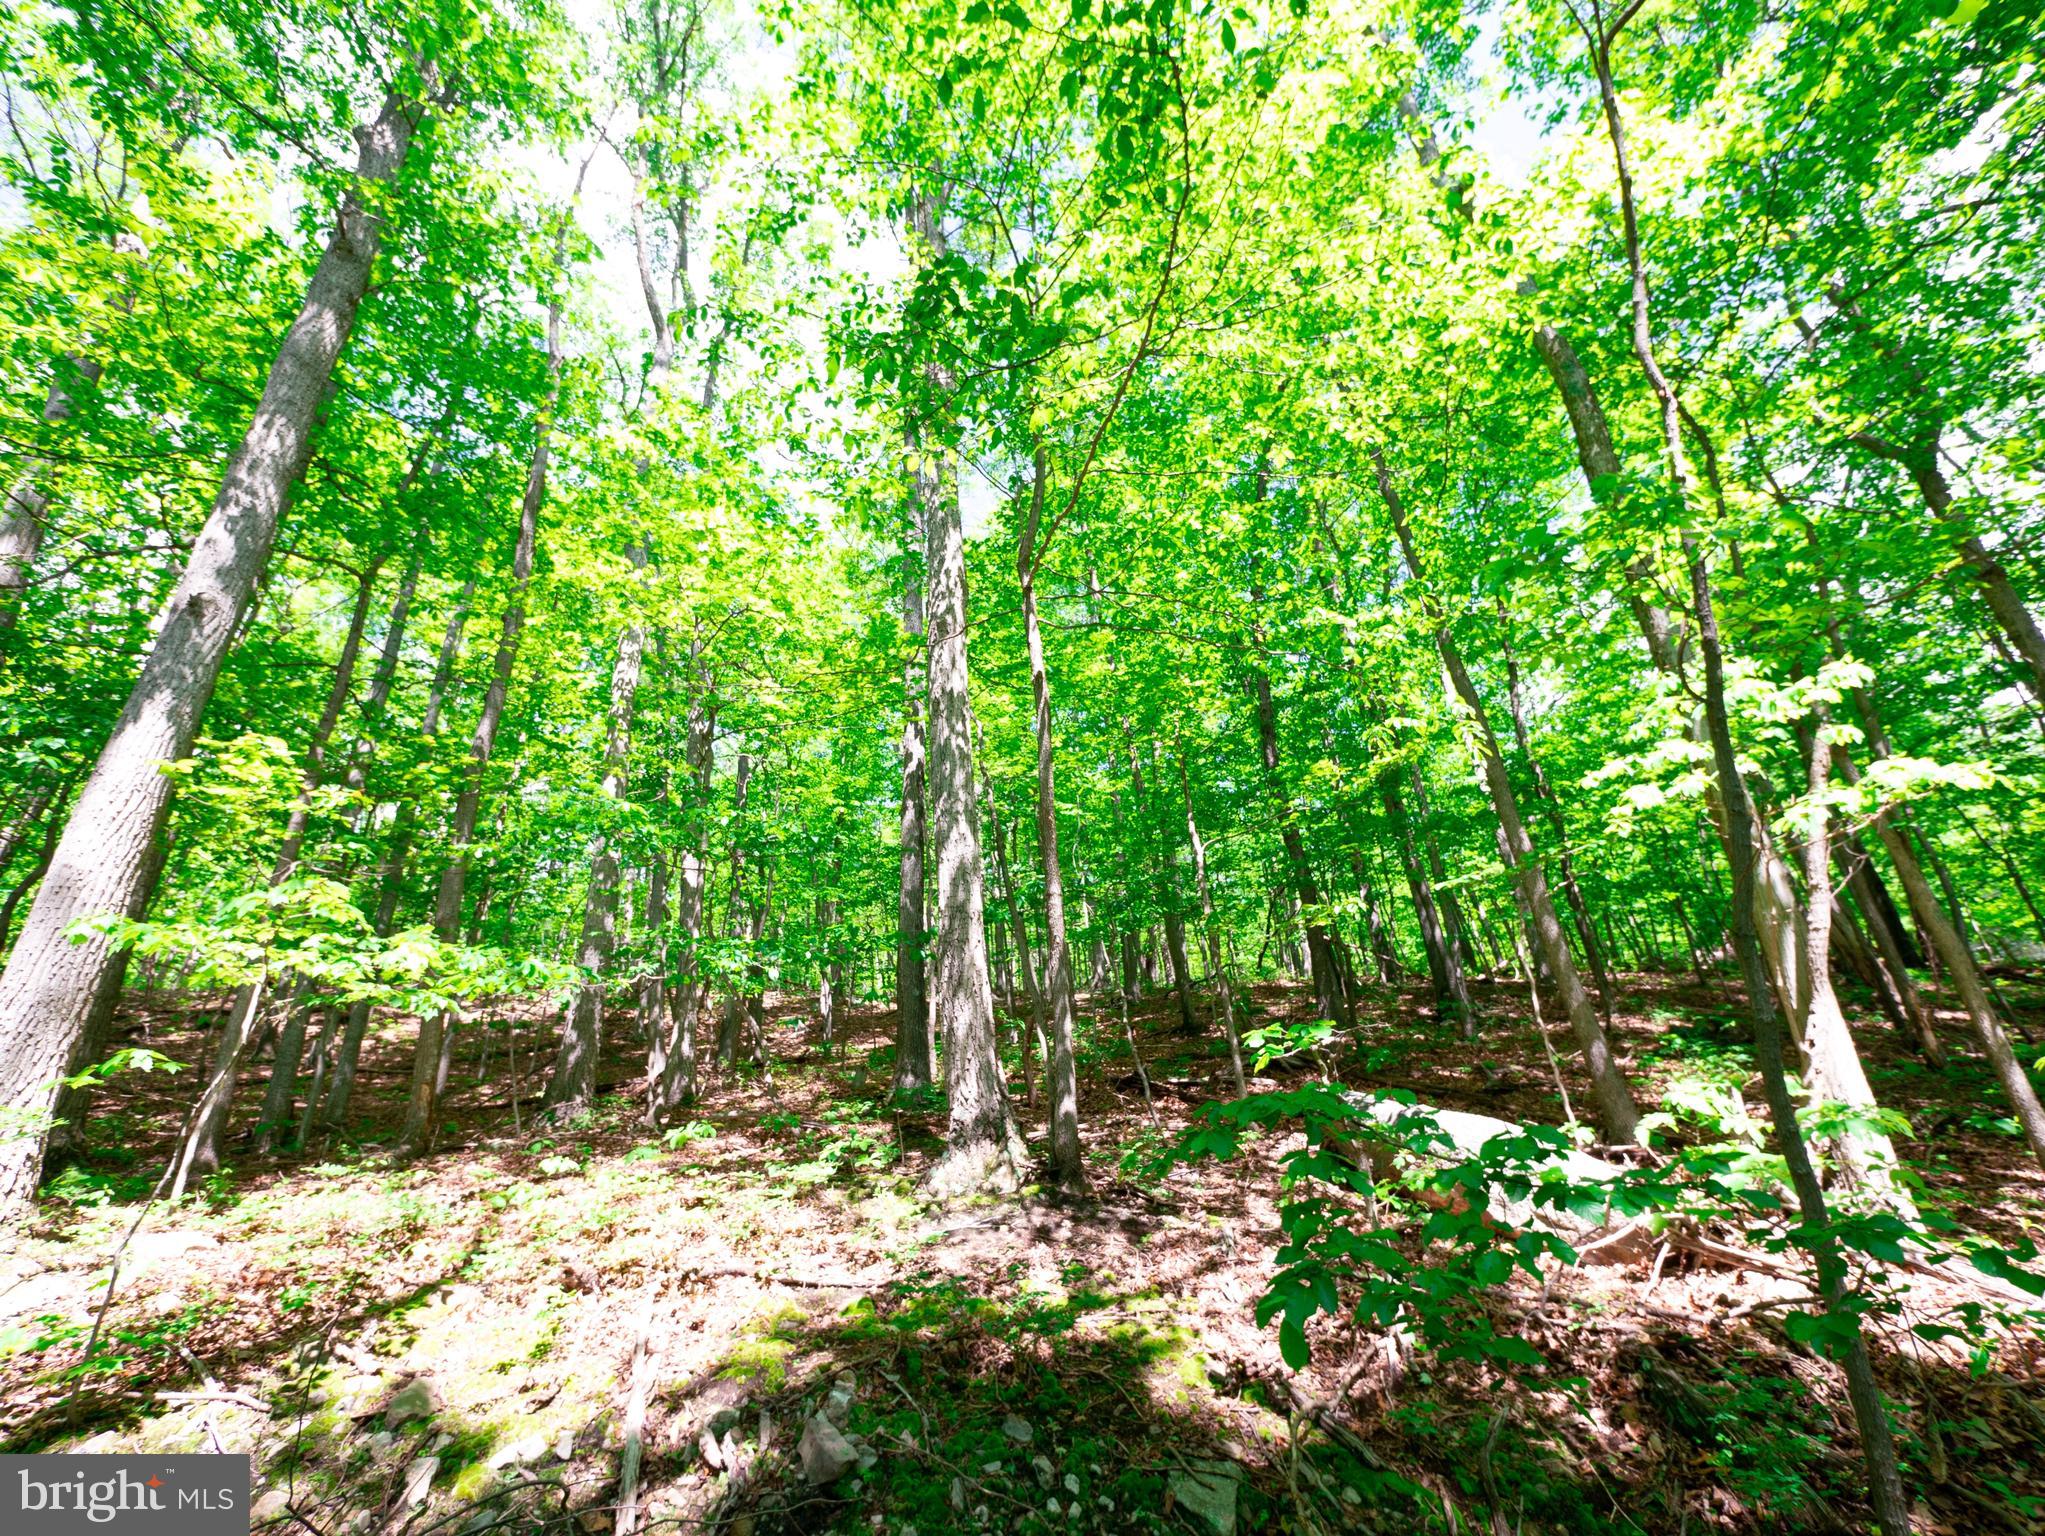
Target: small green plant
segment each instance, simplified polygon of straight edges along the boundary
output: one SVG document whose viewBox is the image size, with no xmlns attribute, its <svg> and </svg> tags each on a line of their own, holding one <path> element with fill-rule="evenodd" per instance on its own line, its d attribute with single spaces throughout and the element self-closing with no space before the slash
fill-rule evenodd
<svg viewBox="0 0 2045 1536">
<path fill-rule="evenodd" d="M 709 1122 L 699 1120 L 687 1122 L 664 1133 L 662 1140 L 671 1151 L 688 1144 L 707 1142 L 717 1139 L 717 1128 Z"/>
</svg>

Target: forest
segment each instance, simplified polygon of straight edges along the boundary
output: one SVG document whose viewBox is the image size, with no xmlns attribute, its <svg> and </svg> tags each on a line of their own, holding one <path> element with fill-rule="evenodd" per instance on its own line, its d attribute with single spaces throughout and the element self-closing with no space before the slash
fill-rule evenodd
<svg viewBox="0 0 2045 1536">
<path fill-rule="evenodd" d="M 2045 1516 L 2045 358 L 2045 12 L 2023 0 L 720 0 L 22 0 L 0 39 L 0 1451 L 248 1456 L 250 1530 L 316 1536 L 860 1533 L 2025 1534 Z"/>
</svg>

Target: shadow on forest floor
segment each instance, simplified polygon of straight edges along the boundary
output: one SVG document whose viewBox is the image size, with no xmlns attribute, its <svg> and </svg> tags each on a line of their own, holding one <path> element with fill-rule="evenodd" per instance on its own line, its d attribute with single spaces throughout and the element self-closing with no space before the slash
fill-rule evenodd
<svg viewBox="0 0 2045 1536">
<path fill-rule="evenodd" d="M 1252 1315 L 1279 1240 L 1276 1136 L 1231 1163 L 1147 1174 L 1146 1159 L 1224 1087 L 1225 1060 L 1159 996 L 1135 1012 L 1155 1111 L 1146 1108 L 1118 1015 L 1102 1010 L 1081 1039 L 1082 1104 L 1093 1199 L 926 1205 L 916 1179 L 941 1150 L 942 1119 L 888 1104 L 890 1014 L 855 1009 L 844 1041 L 825 1049 L 797 999 L 770 1019 L 771 1064 L 713 1077 L 694 1121 L 663 1138 L 639 1125 L 634 1081 L 609 1082 L 596 1112 L 566 1126 L 535 1126 L 530 1068 L 514 1096 L 505 1064 L 546 1059 L 550 1020 L 507 1016 L 469 1035 L 490 1053 L 458 1062 L 446 1133 L 433 1156 L 395 1166 L 379 1150 L 400 1112 L 407 1041 L 388 1024 L 365 1056 L 360 1117 L 336 1143 L 283 1159 L 242 1155 L 198 1200 L 152 1214 L 129 1250 L 101 1349 L 80 1367 L 108 1253 L 169 1150 L 188 1082 L 155 1074 L 118 1079 L 93 1125 L 94 1157 L 53 1185 L 43 1225 L 0 1276 L 0 1434 L 9 1449 L 251 1450 L 258 1460 L 257 1528 L 332 1535 L 610 1529 L 638 1355 L 645 1349 L 643 1531 L 1200 1531 L 1218 1499 L 1243 1531 L 1484 1531 L 1625 1532 L 1851 1530 L 1864 1523 L 1857 1461 L 1832 1368 L 1785 1339 L 1777 1319 L 1796 1284 L 1683 1260 L 1558 1272 L 1495 1293 L 1496 1327 L 1534 1344 L 1547 1366 L 1510 1381 L 1478 1366 L 1411 1360 L 1393 1335 L 1317 1327 L 1314 1365 L 1295 1377 Z M 1929 1351 L 1878 1347 L 1923 1532 L 2045 1528 L 2045 1435 L 2037 1338 L 2013 1337 L 1980 1375 Z M 1467 1044 L 1424 1015 L 1420 992 L 1375 988 L 1358 1028 L 1327 1053 L 1344 1080 L 1521 1121 L 1560 1122 L 1560 1097 L 1520 993 L 1481 986 L 1485 1035 Z M 1926 1186 L 1978 1231 L 2011 1238 L 2045 1221 L 2040 1177 L 1997 1121 L 1953 1019 L 1954 1074 L 1923 1072 L 1879 1025 L 1860 1030 L 1883 1099 L 1913 1117 Z M 1728 997 L 1663 977 L 1630 977 L 1616 1032 L 1637 1076 L 1659 1085 L 1696 1071 L 1738 1081 L 1749 1069 Z M 143 1005 L 126 1018 L 131 1042 L 200 1060 L 207 1017 Z M 821 1485 L 804 1476 L 799 1445 L 817 1415 L 842 1435 L 849 1470 Z M 1248 1000 L 1262 1022 L 1307 1010 L 1297 988 L 1257 987 Z M 634 1060 L 628 1018 L 619 1015 L 607 1061 Z M 1917 1322 L 1954 1299 L 1932 1289 L 1914 1299 Z"/>
</svg>

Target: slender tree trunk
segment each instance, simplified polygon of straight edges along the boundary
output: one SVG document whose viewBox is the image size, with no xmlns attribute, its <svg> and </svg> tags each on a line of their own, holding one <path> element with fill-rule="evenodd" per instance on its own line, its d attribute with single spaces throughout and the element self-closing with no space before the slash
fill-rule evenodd
<svg viewBox="0 0 2045 1536">
<path fill-rule="evenodd" d="M 525 622 L 525 604 L 536 552 L 539 519 L 546 497 L 553 421 L 558 402 L 562 359 L 560 298 L 548 304 L 547 353 L 550 387 L 538 416 L 511 570 L 511 588 L 502 620 L 491 679 L 470 743 L 469 755 L 451 829 L 451 856 L 439 879 L 434 910 L 434 929 L 441 943 L 458 942 L 470 850 L 474 842 L 486 772 L 506 707 Z M 400 1155 L 415 1156 L 429 1149 L 437 1123 L 441 1057 L 456 1020 L 451 1012 L 435 1012 L 422 1017 L 414 1056 L 406 1115 L 397 1145 Z M 557 245 L 557 258 L 565 266 L 566 242 L 565 230 Z"/>
<path fill-rule="evenodd" d="M 896 987 L 897 1014 L 895 1092 L 906 1096 L 929 1089 L 935 1077 L 925 949 L 927 770 L 918 660 L 912 653 L 903 662 L 902 794 L 900 823 Z M 903 629 L 912 641 L 924 641 L 926 632 L 922 581 L 918 569 L 920 550 L 905 550 L 906 573 L 903 596 Z M 935 468 L 918 468 L 911 503 L 911 536 L 921 535 L 943 493 Z"/>
<path fill-rule="evenodd" d="M 1805 1052 L 1812 1096 L 1816 1102 L 1844 1104 L 1856 1112 L 1859 1122 L 1835 1138 L 1835 1152 L 1846 1180 L 1909 1221 L 1917 1220 L 1916 1206 L 1895 1176 L 1901 1163 L 1888 1136 L 1870 1124 L 1876 1101 L 1833 988 L 1830 966 L 1832 903 L 1830 896 L 1830 816 L 1825 802 L 1830 756 L 1827 718 L 1822 703 L 1817 707 L 1808 755 L 1807 799 L 1810 807 L 1805 832 L 1804 863 L 1805 885 L 1812 898 L 1806 903 L 1805 966 L 1811 987 L 1805 1034 Z"/>
<path fill-rule="evenodd" d="M 666 1124 L 680 1108 L 694 1102 L 697 1092 L 698 1025 L 707 989 L 701 974 L 700 944 L 709 853 L 708 808 L 712 776 L 716 710 L 708 675 L 697 665 L 698 693 L 689 710 L 685 756 L 693 785 L 696 829 L 679 854 L 675 920 L 679 946 L 677 961 L 680 979 L 669 995 L 669 1041 L 655 1107 L 655 1121 Z M 700 662 L 700 645 L 692 648 L 692 655 Z"/>
<path fill-rule="evenodd" d="M 1031 1038 L 1043 1039 L 1046 1014 L 1045 986 L 1040 982 L 1031 952 L 1026 925 L 1017 898 L 992 779 L 984 779 L 989 806 L 989 834 L 1009 922 L 1013 955 L 1002 957 L 1009 962 L 1007 973 L 1010 978 L 1019 970 L 1030 1007 L 1028 1033 L 1019 1028 L 1026 1104 L 1035 1109 L 1035 1085 L 1031 1073 Z"/>
<path fill-rule="evenodd" d="M 1436 611 L 1435 640 L 1451 690 L 1475 723 L 1480 765 L 1497 820 L 1501 850 L 1516 891 L 1535 954 L 1546 962 L 1592 1081 L 1599 1123 L 1608 1141 L 1621 1145 L 1638 1140 L 1638 1109 L 1576 970 L 1541 866 L 1527 832 L 1489 718 L 1451 634 Z M 1413 579 L 1423 579 L 1404 509 L 1381 453 L 1372 451 L 1379 487 Z"/>
<path fill-rule="evenodd" d="M 1380 775 L 1381 795 L 1399 843 L 1399 850 L 1421 934 L 1438 1016 L 1455 1023 L 1466 1040 L 1475 1036 L 1474 1011 L 1460 957 L 1441 923 L 1431 883 L 1419 856 L 1407 810 L 1397 784 L 1396 768 Z"/>
<path fill-rule="evenodd" d="M 1508 617 L 1502 599 L 1499 604 L 1501 654 L 1506 670 L 1509 711 L 1519 752 L 1528 766 L 1534 790 L 1555 839 L 1557 866 L 1563 885 L 1565 899 L 1599 993 L 1600 1011 L 1607 1029 L 1612 1028 L 1613 987 L 1591 918 L 1576 878 L 1565 816 L 1559 799 L 1531 745 L 1518 667 L 1507 630 Z"/>
<path fill-rule="evenodd" d="M 764 894 L 751 902 L 752 929 L 747 928 L 747 866 L 743 820 L 749 801 L 753 762 L 750 754 L 740 753 L 735 764 L 730 894 L 727 906 L 727 934 L 734 939 L 746 937 L 756 940 L 764 931 Z M 715 1058 L 720 1070 L 735 1065 L 740 1044 L 742 999 L 735 985 L 727 999 L 715 1046 Z"/>
<path fill-rule="evenodd" d="M 596 1091 L 605 995 L 604 975 L 616 940 L 616 913 L 622 870 L 614 839 L 608 832 L 600 830 L 593 839 L 577 963 L 584 975 L 570 1005 L 553 1070 L 543 1096 L 542 1110 L 563 1119 L 592 1104 Z M 624 801 L 634 708 L 643 665 L 644 632 L 631 624 L 620 632 L 611 683 L 603 797 L 616 804 Z"/>
<path fill-rule="evenodd" d="M 1090 899 L 1082 897 L 1082 918 L 1087 930 L 1093 935 L 1089 942 L 1089 992 L 1097 996 L 1105 994 L 1112 986 L 1110 961 L 1106 945 L 1095 930 L 1097 918 Z"/>
<path fill-rule="evenodd" d="M 1360 898 L 1364 905 L 1368 944 L 1379 983 L 1396 984 L 1401 980 L 1402 971 L 1397 952 L 1395 931 L 1380 901 L 1377 883 L 1371 879 L 1362 851 L 1352 851 L 1352 872 Z"/>
<path fill-rule="evenodd" d="M 398 802 L 379 878 L 380 889 L 373 931 L 382 938 L 394 931 L 397 911 L 403 896 L 406 868 L 416 831 L 417 806 L 407 798 Z M 361 1050 L 374 1006 L 368 998 L 353 1002 L 339 1042 L 330 1088 L 319 1118 L 328 1127 L 338 1127 L 346 1121 Z M 442 711 L 453 677 L 478 579 L 472 575 L 461 589 L 443 635 L 421 725 L 421 734 L 430 741 L 439 736 Z M 371 687 L 372 717 L 388 696 L 389 681 L 382 661 Z M 387 638 L 384 655 L 394 676 L 399 639 L 395 608 L 392 632 Z"/>
<path fill-rule="evenodd" d="M 1280 834 L 1290 876 L 1291 890 L 1302 908 L 1318 909 L 1323 900 L 1312 874 L 1305 847 L 1279 773 L 1279 754 L 1275 709 L 1268 673 L 1259 665 L 1250 670 L 1249 681 L 1255 709 L 1264 775 L 1280 821 Z M 1332 938 L 1318 918 L 1310 917 L 1305 924 L 1308 967 L 1314 984 L 1317 1016 L 1333 1022 L 1350 1023 Z"/>
<path fill-rule="evenodd" d="M 49 500 L 47 482 L 53 467 L 49 458 L 34 455 L 18 471 L 8 489 L 0 519 L 0 634 L 13 628 L 31 580 L 33 565 L 42 545 Z M 47 388 L 41 420 L 53 427 L 69 420 L 75 402 L 61 375 L 53 378 Z M 89 387 L 97 383 L 103 372 L 101 363 L 71 354 L 64 363 L 79 383 Z"/>
<path fill-rule="evenodd" d="M 314 796 L 324 781 L 325 752 L 348 700 L 381 557 L 359 576 L 357 595 L 325 704 L 309 742 L 299 788 L 268 883 L 274 889 L 296 874 Z M 259 1151 L 280 1151 L 291 1129 L 306 1022 L 301 1008 L 294 1008 L 281 1031 L 255 1133 Z M 215 1065 L 215 1071 L 226 1073 L 227 1089 L 218 1101 L 219 1115 L 195 1121 L 190 1159 L 195 1172 L 212 1172 L 219 1164 L 222 1140 L 234 1085 L 235 1061 Z"/>
<path fill-rule="evenodd" d="M 1182 923 L 1173 908 L 1177 900 L 1177 862 L 1175 849 L 1160 862 L 1145 861 L 1155 872 L 1153 901 L 1159 912 L 1163 938 L 1162 948 L 1172 979 L 1173 990 L 1180 1017 L 1180 1028 L 1187 1036 L 1198 1032 Z M 1141 764 L 1127 720 L 1123 722 L 1124 744 L 1129 756 L 1133 803 L 1138 817 L 1151 822 Z M 1145 964 L 1147 977 L 1156 975 L 1156 964 L 1146 943 Z"/>
<path fill-rule="evenodd" d="M 1741 968 L 1766 1098 L 1816 1265 L 1819 1290 L 1830 1318 L 1845 1331 L 1850 1343 L 1841 1362 L 1869 1476 L 1870 1500 L 1884 1536 L 1907 1536 L 1911 1528 L 1896 1461 L 1892 1432 L 1856 1313 L 1850 1306 L 1846 1263 L 1830 1226 L 1827 1204 L 1801 1130 L 1787 1081 L 1780 1024 L 1755 929 L 1755 817 L 1736 760 L 1724 695 L 1724 673 L 1708 576 L 1693 540 L 1686 538 L 1700 640 L 1705 660 L 1708 731 L 1725 800 L 1733 886 L 1732 915 L 1733 944 Z"/>
<path fill-rule="evenodd" d="M 1215 986 L 1217 1016 L 1228 1048 L 1233 1087 L 1239 1096 L 1247 1091 L 1241 1042 L 1236 1022 L 1232 988 L 1224 957 L 1222 934 L 1212 895 L 1205 848 L 1194 812 L 1185 751 L 1182 745 L 1178 762 L 1189 845 L 1192 851 L 1197 893 L 1199 898 L 1209 974 Z"/>
<path fill-rule="evenodd" d="M 1537 330 L 1534 341 L 1556 383 L 1570 421 L 1585 479 L 1596 497 L 1604 499 L 1617 492 L 1624 469 L 1613 447 L 1607 418 L 1584 367 L 1569 341 L 1550 325 Z M 1794 1027 L 1798 1023 L 1797 1000 L 1808 993 L 1800 975 L 1801 925 L 1789 872 L 1769 840 L 1765 826 L 1755 827 L 1758 868 L 1754 885 L 1757 932 L 1779 998 Z M 1651 560 L 1644 553 L 1626 567 L 1626 598 L 1657 671 L 1681 681 L 1685 639 L 1674 616 L 1641 594 L 1651 589 Z M 1709 793 L 1712 817 L 1722 847 L 1727 836 L 1721 803 L 1723 786 L 1715 786 Z M 1678 420 L 1680 408 L 1670 414 Z"/>
<path fill-rule="evenodd" d="M 1729 861 L 1733 878 L 1733 932 L 1754 1025 L 1757 1058 L 1772 1118 L 1810 1240 L 1828 1316 L 1851 1340 L 1842 1362 L 1869 1477 L 1871 1506 L 1884 1536 L 1908 1536 L 1911 1524 L 1896 1462 L 1893 1437 L 1856 1314 L 1848 1305 L 1846 1265 L 1830 1227 L 1824 1196 L 1797 1121 L 1783 1062 L 1782 1037 L 1755 931 L 1758 859 L 1757 817 L 1737 762 L 1725 697 L 1724 665 L 1707 569 L 1694 537 L 1685 533 L 1683 543 L 1691 581 L 1694 618 L 1705 662 L 1707 723 L 1727 825 Z M 1676 495 L 1688 504 L 1693 488 L 1682 442 L 1680 401 L 1654 356 L 1646 271 L 1642 256 L 1623 119 L 1610 68 L 1611 34 L 1590 37 L 1601 102 L 1614 154 L 1631 285 L 1632 347 L 1659 405 L 1668 473 Z M 1828 887 L 1822 830 L 1812 860 L 1818 890 Z M 1821 753 L 1813 752 L 1814 777 L 1822 783 Z"/>
<path fill-rule="evenodd" d="M 145 876 L 158 865 L 151 855 L 168 812 L 172 782 L 158 766 L 186 757 L 225 656 L 271 550 L 287 497 L 308 458 L 320 404 L 372 273 L 381 223 L 372 203 L 351 190 L 307 290 L 306 302 L 281 344 L 256 410 L 170 600 L 131 695 L 79 797 L 0 984 L 0 1109 L 17 1127 L 0 1146 L 0 1209 L 11 1217 L 27 1209 L 61 1069 L 78 1041 L 114 956 L 103 938 L 72 944 L 68 932 L 79 919 L 146 906 Z M 376 120 L 360 129 L 356 183 L 364 188 L 396 178 L 425 109 L 411 93 L 392 93 Z"/>
<path fill-rule="evenodd" d="M 1048 471 L 1041 449 L 1035 454 L 1032 500 L 1017 559 L 1026 644 L 1031 674 L 1036 764 L 1036 837 L 1043 879 L 1046 938 L 1045 979 L 1050 1025 L 1046 1078 L 1050 1112 L 1050 1164 L 1052 1180 L 1067 1194 L 1082 1191 L 1086 1183 L 1079 1136 L 1075 1054 L 1075 990 L 1067 926 L 1062 866 L 1058 850 L 1054 746 L 1049 681 L 1036 600 L 1037 543 Z"/>
</svg>

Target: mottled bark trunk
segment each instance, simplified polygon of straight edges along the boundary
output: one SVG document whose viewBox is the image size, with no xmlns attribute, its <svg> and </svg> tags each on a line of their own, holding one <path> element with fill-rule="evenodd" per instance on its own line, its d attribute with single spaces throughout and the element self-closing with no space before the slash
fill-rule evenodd
<svg viewBox="0 0 2045 1536">
<path fill-rule="evenodd" d="M 1013 1121 L 997 1055 L 984 923 L 983 868 L 975 808 L 968 673 L 966 578 L 962 525 L 954 485 L 925 505 L 925 564 L 929 589 L 927 667 L 929 710 L 928 788 L 931 838 L 937 877 L 935 945 L 930 980 L 930 1010 L 945 1047 L 950 1104 L 947 1152 L 930 1176 L 932 1190 L 947 1194 L 1018 1186 L 1026 1152 Z"/>
<path fill-rule="evenodd" d="M 19 1215 L 31 1200 L 60 1071 L 77 1043 L 115 956 L 102 938 L 72 943 L 72 924 L 101 913 L 134 911 L 143 904 L 174 782 L 159 767 L 186 756 L 232 640 L 269 556 L 286 500 L 309 455 L 316 416 L 373 269 L 380 228 L 373 202 L 351 191 L 309 284 L 305 302 L 279 347 L 256 410 L 166 608 L 136 684 L 76 804 L 0 984 L 0 1108 L 14 1124 L 0 1147 L 0 1212 Z M 360 129 L 356 181 L 364 186 L 393 180 L 403 164 L 423 110 L 416 98 L 393 93 L 374 122 Z"/>
<path fill-rule="evenodd" d="M 1830 970 L 1832 935 L 1830 816 L 1826 801 L 1831 753 L 1824 707 L 1818 704 L 1807 750 L 1807 814 L 1803 860 L 1806 890 L 1813 894 L 1805 907 L 1804 960 L 1810 987 L 1803 1051 L 1811 1094 L 1815 1102 L 1844 1104 L 1855 1112 L 1856 1122 L 1833 1140 L 1836 1159 L 1844 1179 L 1913 1224 L 1918 1217 L 1914 1202 L 1895 1177 L 1901 1164 L 1890 1138 L 1870 1123 L 1877 1104 L 1835 993 Z"/>
</svg>

